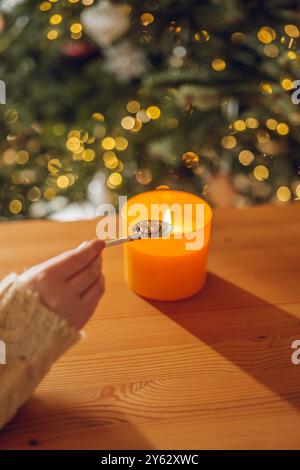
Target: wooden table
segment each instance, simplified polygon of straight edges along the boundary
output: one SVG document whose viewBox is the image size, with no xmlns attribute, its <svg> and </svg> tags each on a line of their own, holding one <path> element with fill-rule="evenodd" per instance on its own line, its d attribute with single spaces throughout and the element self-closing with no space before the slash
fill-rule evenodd
<svg viewBox="0 0 300 470">
<path fill-rule="evenodd" d="M 209 277 L 204 291 L 189 300 L 171 303 L 151 302 L 138 297 L 128 290 L 123 280 L 121 247 L 108 249 L 104 257 L 107 291 L 86 331 L 87 336 L 59 361 L 15 419 L 0 435 L 0 449 L 88 449 L 131 449 L 300 448 L 300 367 L 291 363 L 291 341 L 300 338 L 300 204 L 282 207 L 259 207 L 240 210 L 228 209 L 215 211 L 214 233 L 209 262 Z M 11 269 L 17 271 L 95 236 L 95 222 L 59 223 L 42 221 L 0 224 L 0 275 L 4 277 Z"/>
</svg>

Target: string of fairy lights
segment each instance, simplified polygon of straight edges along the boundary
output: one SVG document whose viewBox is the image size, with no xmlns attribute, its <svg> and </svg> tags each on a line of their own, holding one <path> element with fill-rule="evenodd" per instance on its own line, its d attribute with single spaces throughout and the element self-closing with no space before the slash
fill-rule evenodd
<svg viewBox="0 0 300 470">
<path fill-rule="evenodd" d="M 145 106 L 142 99 L 135 98 L 127 102 L 119 122 L 114 127 L 114 131 L 110 133 L 108 128 L 105 124 L 106 118 L 102 112 L 95 112 L 89 117 L 94 124 L 92 132 L 76 128 L 68 130 L 64 123 L 56 123 L 52 128 L 53 135 L 65 139 L 65 155 L 60 157 L 41 154 L 36 160 L 37 165 L 47 169 L 44 188 L 34 184 L 36 179 L 35 168 L 25 168 L 30 159 L 31 152 L 38 153 L 39 149 L 38 138 L 33 138 L 26 143 L 26 148 L 16 149 L 13 144 L 14 137 L 9 135 L 6 139 L 12 143 L 2 154 L 1 161 L 10 170 L 12 183 L 17 186 L 26 184 L 30 186 L 26 194 L 27 200 L 33 203 L 43 199 L 49 202 L 76 183 L 78 176 L 71 165 L 66 165 L 65 161 L 81 162 L 83 166 L 100 159 L 108 172 L 105 185 L 113 191 L 123 185 L 123 173 L 127 159 L 122 157 L 130 146 L 131 135 L 142 131 L 143 127 L 155 121 L 165 119 L 163 106 L 156 103 Z M 278 121 L 273 115 L 262 121 L 252 114 L 238 119 L 229 124 L 227 133 L 221 139 L 220 144 L 225 151 L 237 152 L 237 157 L 241 167 L 252 167 L 252 177 L 259 182 L 267 181 L 270 176 L 270 170 L 266 164 L 256 164 L 255 152 L 247 148 L 240 148 L 239 137 L 247 131 L 258 144 L 264 145 L 276 138 L 283 138 L 289 134 L 291 124 L 300 125 L 300 114 L 296 112 L 290 116 L 291 123 Z M 266 26 L 260 28 L 256 35 L 261 53 L 270 58 L 277 58 L 281 53 L 276 41 L 286 47 L 285 58 L 292 62 L 298 60 L 296 52 L 296 42 L 300 35 L 298 27 L 292 24 L 283 25 L 280 37 L 273 28 Z M 53 42 L 61 37 L 61 28 L 65 20 L 63 14 L 55 12 L 55 4 L 61 0 L 47 0 L 39 4 L 40 11 L 48 16 L 48 26 L 45 32 L 46 39 Z M 293 87 L 294 77 L 288 75 L 281 78 L 278 84 L 265 81 L 260 83 L 257 92 L 267 97 L 279 91 L 290 92 Z M 283 203 L 295 199 L 300 199 L 300 180 L 296 178 L 291 187 L 283 185 L 276 188 L 276 199 Z M 196 175 L 199 173 L 203 156 L 193 150 L 188 150 L 181 155 L 182 163 Z M 84 33 L 84 28 L 79 19 L 69 20 L 68 29 L 71 40 L 77 41 L 81 39 Z M 174 49 L 170 63 L 173 68 L 183 67 L 187 51 L 185 47 L 177 45 Z M 14 215 L 22 213 L 25 198 L 16 189 L 16 193 L 9 203 L 9 212 Z M 137 169 L 135 175 L 138 184 L 147 185 L 151 183 L 153 176 L 149 168 Z M 210 64 L 211 69 L 217 73 L 221 73 L 231 66 L 221 57 L 213 57 Z M 156 20 L 156 16 L 148 11 L 140 14 L 140 23 L 145 28 L 150 27 Z M 212 38 L 212 34 L 204 30 L 194 32 L 194 42 L 209 42 Z M 243 44 L 248 39 L 243 32 L 236 32 L 231 35 L 231 44 Z M 19 119 L 18 110 L 10 109 L 5 112 L 6 121 L 11 124 Z M 70 6 L 80 4 L 85 7 L 93 6 L 94 0 L 67 0 Z M 170 129 L 177 129 L 180 123 L 177 117 L 168 116 L 166 125 Z M 180 35 L 181 27 L 172 21 L 168 28 Z M 131 8 L 129 5 L 124 5 L 130 13 Z"/>
</svg>

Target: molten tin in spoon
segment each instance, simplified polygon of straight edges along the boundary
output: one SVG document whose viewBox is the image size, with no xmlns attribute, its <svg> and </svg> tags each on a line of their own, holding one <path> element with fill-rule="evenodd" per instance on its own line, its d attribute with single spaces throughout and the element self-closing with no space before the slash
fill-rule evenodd
<svg viewBox="0 0 300 470">
<path fill-rule="evenodd" d="M 133 228 L 132 233 L 128 236 L 106 242 L 107 247 L 142 239 L 154 239 L 161 238 L 165 237 L 171 233 L 172 229 L 172 225 L 162 220 L 145 220 L 137 223 Z"/>
</svg>

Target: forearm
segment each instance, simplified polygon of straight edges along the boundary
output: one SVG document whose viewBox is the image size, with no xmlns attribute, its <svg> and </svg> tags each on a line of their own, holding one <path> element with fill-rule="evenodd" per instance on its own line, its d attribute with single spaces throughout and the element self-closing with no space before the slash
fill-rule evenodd
<svg viewBox="0 0 300 470">
<path fill-rule="evenodd" d="M 17 275 L 11 275 L 0 283 L 0 339 L 6 344 L 6 364 L 0 364 L 0 428 L 10 420 L 20 406 L 24 404 L 47 372 L 55 360 L 77 341 L 80 335 L 76 330 L 67 323 L 65 319 L 42 305 L 37 295 L 25 289 L 19 281 Z"/>
</svg>

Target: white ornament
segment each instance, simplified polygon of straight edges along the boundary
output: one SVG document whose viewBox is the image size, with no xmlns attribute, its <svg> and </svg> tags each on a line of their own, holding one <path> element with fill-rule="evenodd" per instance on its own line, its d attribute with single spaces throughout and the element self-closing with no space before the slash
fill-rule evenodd
<svg viewBox="0 0 300 470">
<path fill-rule="evenodd" d="M 106 58 L 104 64 L 104 69 L 111 73 L 115 75 L 118 80 L 123 81 L 128 81 L 133 78 L 137 78 L 141 76 L 146 72 L 147 68 L 146 60 L 143 52 L 139 49 L 131 45 L 130 41 L 124 41 L 120 43 L 107 49 L 105 53 Z"/>
<path fill-rule="evenodd" d="M 23 0 L 4 0 L 0 1 L 0 12 L 2 11 L 6 13 L 8 13 L 13 10 L 13 8 L 17 6 L 22 3 L 23 3 Z"/>
<path fill-rule="evenodd" d="M 81 15 L 81 21 L 85 31 L 100 47 L 106 47 L 112 44 L 117 39 L 124 35 L 130 27 L 130 17 L 124 8 L 124 6 L 111 4 L 108 0 L 102 0 L 95 6 L 86 8 Z"/>
</svg>

